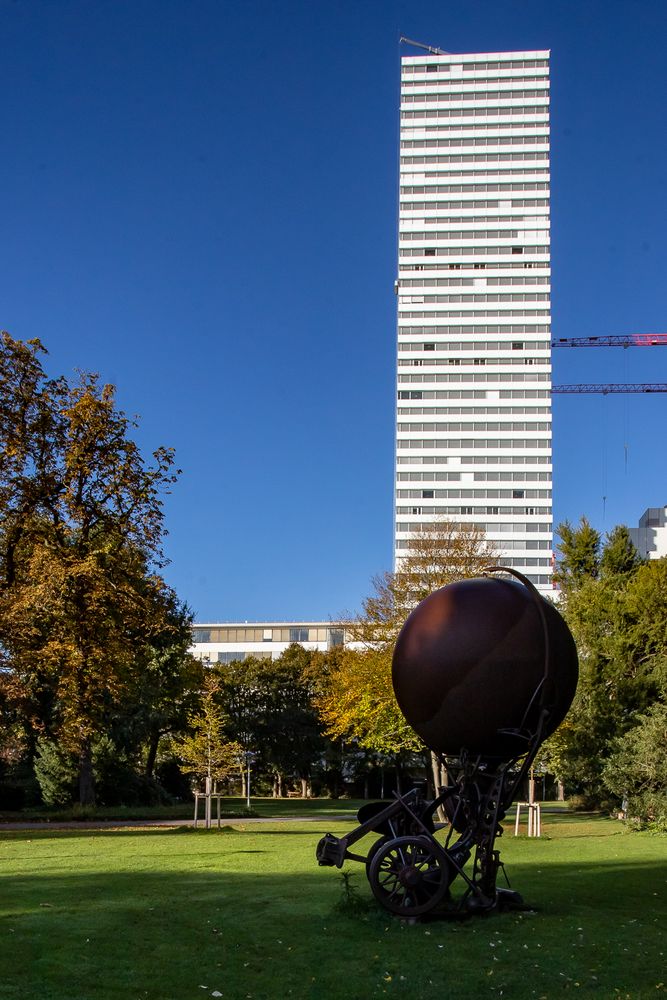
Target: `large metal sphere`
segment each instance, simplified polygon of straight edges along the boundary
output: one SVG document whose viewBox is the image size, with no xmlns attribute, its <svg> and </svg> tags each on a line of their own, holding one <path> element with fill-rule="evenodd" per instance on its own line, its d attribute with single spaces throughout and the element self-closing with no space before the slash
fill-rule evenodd
<svg viewBox="0 0 667 1000">
<path fill-rule="evenodd" d="M 525 736 L 535 731 L 541 708 L 546 707 L 548 715 L 541 739 L 551 734 L 563 719 L 575 694 L 578 675 L 576 648 L 569 629 L 554 606 L 523 585 L 502 579 L 482 578 L 454 583 L 431 594 L 410 614 L 398 638 L 393 655 L 393 686 L 400 708 L 408 722 L 430 749 L 446 755 L 458 755 L 463 748 L 473 754 L 509 759 L 529 749 Z M 543 690 L 539 687 L 545 672 L 545 647 L 548 643 L 549 670 Z M 539 608 L 544 611 L 545 630 Z"/>
</svg>

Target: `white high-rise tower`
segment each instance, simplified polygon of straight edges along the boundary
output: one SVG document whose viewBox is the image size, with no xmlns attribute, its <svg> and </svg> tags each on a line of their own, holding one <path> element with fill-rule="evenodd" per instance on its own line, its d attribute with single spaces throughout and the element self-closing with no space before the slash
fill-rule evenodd
<svg viewBox="0 0 667 1000">
<path fill-rule="evenodd" d="M 549 180 L 549 52 L 534 51 L 460 55 L 426 54 L 402 58 L 398 306 L 398 355 L 395 538 L 395 564 L 409 551 L 409 534 L 440 515 L 481 526 L 507 563 L 523 573 L 543 591 L 551 589 L 552 514 Z"/>
</svg>

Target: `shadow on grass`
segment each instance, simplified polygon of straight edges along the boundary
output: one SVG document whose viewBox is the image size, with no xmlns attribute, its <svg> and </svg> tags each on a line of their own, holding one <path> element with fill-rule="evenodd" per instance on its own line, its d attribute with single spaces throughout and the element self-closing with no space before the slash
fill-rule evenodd
<svg viewBox="0 0 667 1000">
<path fill-rule="evenodd" d="M 564 987 L 563 975 L 596 988 L 597 995 L 612 996 L 619 988 L 637 996 L 655 988 L 661 938 L 654 920 L 664 902 L 667 861 L 605 859 L 595 863 L 515 860 L 511 869 L 519 892 L 529 888 L 541 912 L 522 922 L 516 914 L 452 923 L 407 926 L 378 908 L 356 918 L 334 912 L 342 893 L 340 872 L 319 868 L 298 842 L 288 854 L 272 839 L 265 850 L 244 849 L 242 833 L 233 845 L 220 835 L 221 851 L 197 853 L 197 841 L 190 840 L 188 854 L 157 852 L 147 859 L 137 852 L 109 857 L 109 863 L 154 864 L 163 868 L 96 872 L 23 872 L 2 877 L 0 917 L 11 946 L 0 958 L 3 1000 L 39 994 L 53 1000 L 98 1000 L 120 996 L 167 1000 L 202 995 L 203 983 L 229 997 L 274 998 L 278 982 L 281 996 L 364 999 L 403 976 L 413 998 L 443 997 L 442 973 L 455 985 L 457 998 L 488 995 L 490 983 L 504 983 L 505 996 L 553 995 L 554 983 Z M 159 835 L 167 847 L 181 831 L 99 832 L 99 838 L 135 836 L 152 845 Z M 370 894 L 362 866 L 354 866 L 359 893 Z M 106 863 L 94 851 L 85 863 Z M 501 927 L 503 950 L 494 943 Z"/>
</svg>

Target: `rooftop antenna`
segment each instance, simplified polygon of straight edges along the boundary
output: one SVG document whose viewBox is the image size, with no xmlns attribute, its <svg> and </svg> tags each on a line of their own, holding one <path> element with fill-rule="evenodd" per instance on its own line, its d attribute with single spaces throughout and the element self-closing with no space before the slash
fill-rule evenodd
<svg viewBox="0 0 667 1000">
<path fill-rule="evenodd" d="M 399 44 L 403 43 L 415 47 L 419 48 L 428 52 L 431 54 L 437 55 L 450 54 L 439 48 L 430 46 L 410 39 L 402 35 L 399 40 Z"/>
</svg>

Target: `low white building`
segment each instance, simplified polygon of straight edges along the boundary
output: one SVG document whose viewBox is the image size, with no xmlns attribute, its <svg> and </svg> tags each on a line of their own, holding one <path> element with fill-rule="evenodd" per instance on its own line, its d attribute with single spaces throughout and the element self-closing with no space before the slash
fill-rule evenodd
<svg viewBox="0 0 667 1000">
<path fill-rule="evenodd" d="M 667 506 L 663 507 L 648 508 L 641 517 L 637 528 L 629 528 L 631 538 L 636 547 L 643 558 L 655 559 L 667 556 Z"/>
<path fill-rule="evenodd" d="M 345 645 L 347 638 L 344 623 L 300 621 L 296 622 L 232 622 L 195 624 L 193 628 L 193 645 L 190 650 L 197 658 L 214 663 L 226 663 L 245 659 L 246 657 L 277 658 L 293 643 L 299 643 L 307 649 L 325 651 L 335 647 Z"/>
</svg>

